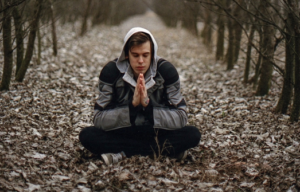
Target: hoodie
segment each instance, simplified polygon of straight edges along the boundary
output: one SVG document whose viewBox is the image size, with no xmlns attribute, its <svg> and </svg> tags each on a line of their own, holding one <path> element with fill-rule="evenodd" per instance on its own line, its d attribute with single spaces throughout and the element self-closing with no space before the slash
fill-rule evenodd
<svg viewBox="0 0 300 192">
<path fill-rule="evenodd" d="M 180 92 L 180 82 L 178 73 L 174 66 L 169 62 L 156 55 L 158 47 L 156 41 L 149 31 L 140 27 L 133 28 L 126 34 L 120 55 L 116 60 L 111 61 L 103 67 L 99 77 L 99 83 L 98 85 L 99 95 L 96 101 L 94 109 L 94 125 L 99 128 L 108 131 L 131 126 L 145 126 L 151 125 L 155 128 L 167 129 L 168 130 L 183 128 L 187 123 L 186 105 L 185 101 Z M 136 84 L 134 77 L 133 71 L 128 60 L 125 57 L 125 45 L 129 38 L 136 32 L 143 32 L 149 34 L 152 40 L 154 48 L 153 58 L 148 71 L 144 75 L 147 92 L 150 102 L 145 109 L 141 105 L 136 107 L 132 106 L 132 99 Z"/>
<path fill-rule="evenodd" d="M 134 33 L 139 32 L 143 32 L 149 34 L 152 40 L 154 48 L 153 59 L 149 69 L 145 75 L 145 81 L 146 89 L 148 89 L 152 87 L 155 83 L 156 82 L 152 79 L 155 77 L 157 70 L 157 62 L 158 62 L 160 58 L 157 54 L 158 47 L 156 42 L 154 38 L 150 32 L 146 29 L 140 27 L 137 27 L 133 28 L 128 32 L 124 38 L 124 42 L 123 44 L 121 53 L 116 63 L 117 67 L 121 73 L 125 73 L 124 77 L 123 75 L 123 80 L 135 87 L 136 86 L 136 82 L 133 77 L 133 73 L 129 63 L 127 59 L 125 57 L 125 46 L 128 40 Z"/>
</svg>

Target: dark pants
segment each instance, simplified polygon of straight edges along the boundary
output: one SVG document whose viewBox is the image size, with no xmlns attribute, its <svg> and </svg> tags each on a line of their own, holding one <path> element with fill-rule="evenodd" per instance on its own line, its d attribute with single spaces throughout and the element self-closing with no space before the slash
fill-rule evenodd
<svg viewBox="0 0 300 192">
<path fill-rule="evenodd" d="M 161 154 L 169 156 L 174 157 L 180 153 L 190 148 L 195 147 L 199 143 L 201 136 L 199 130 L 195 127 L 191 126 L 187 126 L 180 129 L 174 130 L 154 129 L 151 127 L 142 127 L 130 127 L 122 128 L 110 131 L 104 131 L 98 128 L 94 127 L 87 127 L 82 130 L 79 135 L 79 139 L 83 146 L 90 151 L 95 154 L 112 153 L 118 153 L 122 151 L 126 154 L 127 157 L 130 157 L 134 155 L 140 155 L 144 156 L 156 154 L 156 155 Z"/>
</svg>

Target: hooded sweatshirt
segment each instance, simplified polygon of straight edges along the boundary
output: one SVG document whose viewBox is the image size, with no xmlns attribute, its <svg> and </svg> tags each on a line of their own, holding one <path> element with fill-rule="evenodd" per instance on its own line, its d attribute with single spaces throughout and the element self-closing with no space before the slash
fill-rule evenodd
<svg viewBox="0 0 300 192">
<path fill-rule="evenodd" d="M 128 61 L 129 60 L 125 58 L 125 47 L 126 43 L 128 40 L 134 33 L 139 32 L 143 32 L 149 34 L 152 40 L 154 49 L 153 58 L 152 62 L 149 69 L 145 75 L 145 81 L 146 89 L 148 89 L 152 87 L 155 83 L 156 82 L 152 79 L 156 74 L 157 67 L 157 63 L 160 58 L 161 57 L 157 56 L 157 51 L 158 47 L 156 42 L 154 38 L 150 32 L 146 29 L 140 27 L 136 27 L 134 28 L 133 28 L 128 32 L 124 38 L 124 44 L 123 44 L 121 53 L 116 63 L 117 67 L 121 73 L 125 73 L 124 77 L 123 75 L 123 80 L 135 87 L 136 86 L 136 82 L 133 77 L 133 72 Z"/>
<path fill-rule="evenodd" d="M 97 127 L 107 131 L 113 130 L 125 127 L 150 125 L 154 128 L 160 128 L 169 130 L 181 128 L 185 126 L 187 121 L 186 106 L 185 101 L 180 92 L 180 82 L 178 73 L 174 66 L 169 62 L 156 55 L 158 47 L 153 35 L 146 29 L 139 27 L 133 28 L 126 34 L 120 55 L 116 60 L 111 61 L 103 67 L 99 77 L 99 83 L 98 85 L 99 95 L 96 101 L 94 109 L 94 125 Z M 125 45 L 129 38 L 136 32 L 143 32 L 148 34 L 152 39 L 154 51 L 152 60 L 149 68 L 144 76 L 148 96 L 150 99 L 149 105 L 145 108 L 141 106 L 134 107 L 132 104 L 132 100 L 136 84 L 133 71 L 128 60 L 125 56 Z"/>
</svg>

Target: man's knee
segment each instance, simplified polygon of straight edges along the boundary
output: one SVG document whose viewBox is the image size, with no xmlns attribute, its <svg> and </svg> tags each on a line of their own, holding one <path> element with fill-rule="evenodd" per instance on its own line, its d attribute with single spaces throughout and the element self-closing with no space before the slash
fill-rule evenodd
<svg viewBox="0 0 300 192">
<path fill-rule="evenodd" d="M 187 134 L 187 138 L 188 138 L 191 144 L 191 145 L 196 146 L 199 144 L 201 138 L 201 134 L 198 128 L 197 128 L 193 126 L 186 126 L 185 128 L 187 133 L 185 134 Z"/>
<path fill-rule="evenodd" d="M 95 128 L 94 126 L 90 126 L 92 127 L 87 127 L 83 128 L 79 134 L 79 140 L 82 144 L 86 142 L 90 137 L 90 136 Z"/>
</svg>

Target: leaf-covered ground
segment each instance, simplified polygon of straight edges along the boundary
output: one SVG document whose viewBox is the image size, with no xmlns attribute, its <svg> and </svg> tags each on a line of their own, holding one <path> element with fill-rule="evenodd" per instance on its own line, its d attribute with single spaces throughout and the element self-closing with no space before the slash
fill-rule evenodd
<svg viewBox="0 0 300 192">
<path fill-rule="evenodd" d="M 215 62 L 213 53 L 207 52 L 201 41 L 180 28 L 174 29 L 166 28 L 154 14 L 148 13 L 142 16 L 133 17 L 116 27 L 100 26 L 93 28 L 83 37 L 78 37 L 80 23 L 58 26 L 59 48 L 59 57 L 52 57 L 49 28 L 44 26 L 41 33 L 45 35 L 43 41 L 42 64 L 37 66 L 35 56 L 23 83 L 12 82 L 10 91 L 0 91 L 0 191 L 171 191 L 254 191 L 258 192 L 269 191 L 285 191 L 294 192 L 300 189 L 300 123 L 290 124 L 288 115 L 273 114 L 272 111 L 280 94 L 282 78 L 274 71 L 273 85 L 269 95 L 262 97 L 255 96 L 251 85 L 245 86 L 241 83 L 243 75 L 243 59 L 239 60 L 234 70 L 226 72 L 224 64 Z M 99 73 L 106 62 L 117 57 L 120 51 L 124 35 L 133 26 L 142 26 L 152 31 L 159 45 L 159 54 L 174 64 L 178 69 L 182 82 L 182 91 L 188 102 L 189 123 L 197 126 L 202 134 L 201 144 L 189 151 L 188 158 L 183 162 L 176 162 L 172 159 L 164 158 L 153 160 L 148 157 L 137 156 L 126 159 L 115 165 L 107 166 L 96 156 L 83 149 L 78 140 L 78 134 L 83 127 L 91 125 L 94 100 L 97 96 L 96 87 Z M 3 56 L 0 56 L 0 67 L 3 68 Z"/>
</svg>

